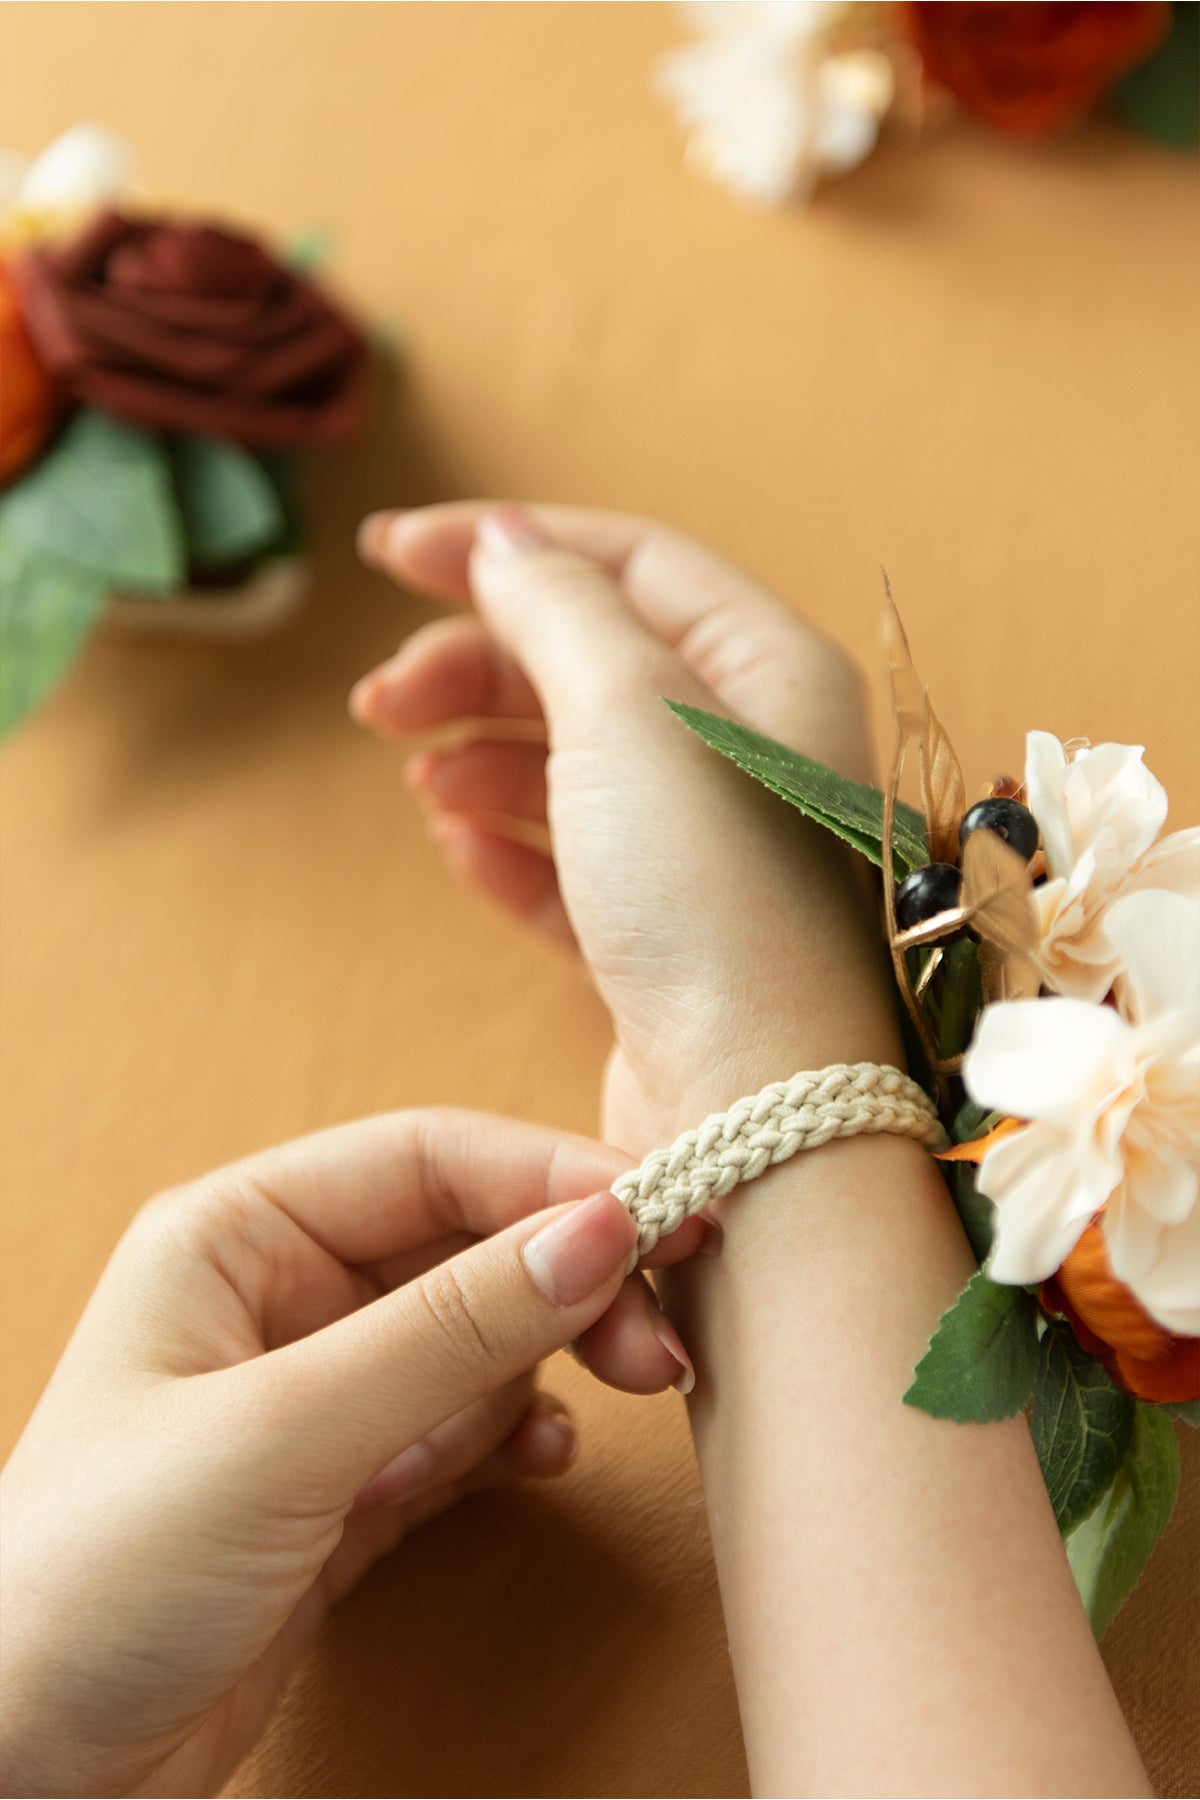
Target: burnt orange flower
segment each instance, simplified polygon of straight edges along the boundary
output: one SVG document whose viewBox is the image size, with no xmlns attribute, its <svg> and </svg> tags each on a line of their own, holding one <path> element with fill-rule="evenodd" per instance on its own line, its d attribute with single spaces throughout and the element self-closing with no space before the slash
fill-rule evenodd
<svg viewBox="0 0 1200 1800">
<path fill-rule="evenodd" d="M 1011 5 L 999 0 L 940 0 L 936 3 L 912 0 L 901 6 L 907 29 L 928 74 L 956 97 L 965 108 L 1001 130 L 1029 138 L 1049 133 L 1079 119 L 1125 71 L 1145 60 L 1165 34 L 1170 21 L 1171 5 L 1153 0 L 1056 0 Z"/>
<path fill-rule="evenodd" d="M 1103 1232 L 1098 1220 L 1089 1225 L 1055 1276 L 1042 1285 L 1041 1298 L 1048 1310 L 1067 1317 L 1082 1348 L 1101 1359 L 1111 1378 L 1131 1395 L 1155 1402 L 1200 1400 L 1200 1338 L 1174 1336 L 1158 1325 L 1111 1272 Z"/>
<path fill-rule="evenodd" d="M 55 386 L 35 353 L 4 266 L 0 262 L 0 487 L 12 479 L 32 460 L 52 426 L 57 411 Z"/>
</svg>

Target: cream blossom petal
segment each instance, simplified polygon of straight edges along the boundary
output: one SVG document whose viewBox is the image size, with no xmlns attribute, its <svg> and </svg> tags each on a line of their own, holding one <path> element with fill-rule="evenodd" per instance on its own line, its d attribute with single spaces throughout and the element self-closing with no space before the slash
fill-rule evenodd
<svg viewBox="0 0 1200 1800">
<path fill-rule="evenodd" d="M 1128 1188 L 1121 1189 L 1105 1212 L 1104 1230 L 1113 1275 L 1130 1288 L 1149 1314 L 1168 1331 L 1187 1337 L 1200 1336 L 1200 1206 L 1197 1202 L 1197 1176 L 1192 1176 L 1192 1209 L 1179 1222 L 1157 1229 L 1142 1205 L 1140 1190 L 1136 1202 Z"/>
<path fill-rule="evenodd" d="M 1137 1025 L 1174 1015 L 1182 1021 L 1192 1041 L 1200 1037 L 1200 905 L 1174 903 L 1179 896 L 1170 893 L 1170 903 L 1163 904 L 1164 891 L 1155 887 L 1125 895 L 1110 907 L 1106 931 L 1114 946 L 1122 967 L 1120 996 L 1123 1013 Z M 1178 858 L 1181 863 L 1187 860 L 1186 853 Z"/>
<path fill-rule="evenodd" d="M 1120 958 L 1105 926 L 1109 908 L 1122 896 L 1148 888 L 1193 894 L 1200 904 L 1200 832 L 1190 831 L 1159 838 L 1167 810 L 1166 790 L 1144 766 L 1142 747 L 1108 744 L 1082 749 L 1070 760 L 1063 745 L 1048 732 L 1028 733 L 1025 779 L 1028 800 L 1040 830 L 1049 878 L 1034 891 L 1040 933 L 1036 958 L 1044 984 L 1057 993 L 1087 1001 L 1104 999 L 1120 972 Z"/>
<path fill-rule="evenodd" d="M 1134 1067 L 1130 1030 L 1111 1008 L 1100 1009 L 1078 1001 L 1050 998 L 1013 1001 L 985 1009 L 962 1071 L 970 1093 L 984 1104 L 1018 1118 L 1033 1119 L 1070 1129 L 1111 1091 L 1116 1070 L 1125 1081 L 1133 1079 Z"/>
<path fill-rule="evenodd" d="M 688 158 L 743 198 L 768 206 L 808 195 L 822 174 L 841 174 L 861 162 L 876 142 L 879 120 L 891 102 L 894 84 L 890 60 L 870 49 L 835 50 L 828 34 L 848 9 L 832 0 L 742 0 L 735 5 L 712 0 L 679 8 L 690 25 L 702 34 L 699 41 L 669 51 L 657 64 L 656 83 L 689 133 Z"/>
<path fill-rule="evenodd" d="M 1174 1332 L 1200 1336 L 1200 910 L 1181 894 L 1150 888 L 1113 901 L 1106 920 L 1120 968 L 1115 1007 L 1059 998 L 1005 1003 L 985 1009 L 963 1068 L 968 1091 L 977 1102 L 1034 1121 L 989 1149 L 980 1166 L 977 1185 L 996 1203 L 996 1241 L 988 1267 L 996 1280 L 1027 1283 L 1052 1273 L 1092 1216 L 1100 1216 L 1113 1273 L 1161 1326 Z"/>
<path fill-rule="evenodd" d="M 1000 1140 L 986 1155 L 980 1168 L 979 1185 L 997 1205 L 996 1235 L 987 1266 L 990 1277 L 997 1282 L 1022 1285 L 1046 1279 L 1059 1268 L 1106 1197 L 1082 1184 L 1075 1148 L 1069 1135 L 1044 1125 L 1031 1125 Z"/>
</svg>

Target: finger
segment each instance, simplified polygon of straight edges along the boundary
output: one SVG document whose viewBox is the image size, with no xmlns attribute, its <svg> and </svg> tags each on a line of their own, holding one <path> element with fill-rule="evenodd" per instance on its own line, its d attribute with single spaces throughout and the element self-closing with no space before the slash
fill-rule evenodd
<svg viewBox="0 0 1200 1800">
<path fill-rule="evenodd" d="M 547 852 L 498 833 L 494 816 L 485 821 L 459 815 L 440 815 L 430 828 L 449 865 L 501 906 L 568 949 L 575 949 L 577 940 L 562 902 L 555 864 Z"/>
<path fill-rule="evenodd" d="M 405 772 L 407 783 L 425 801 L 446 812 L 462 814 L 495 814 L 545 824 L 547 795 L 545 748 L 531 745 L 477 741 L 455 750 L 422 752 L 410 759 Z"/>
<path fill-rule="evenodd" d="M 518 1121 L 453 1108 L 432 1108 L 381 1115 L 326 1130 L 259 1154 L 207 1178 L 192 1191 L 202 1227 L 205 1190 L 236 1195 L 247 1208 L 275 1207 L 341 1262 L 359 1266 L 398 1256 L 459 1232 L 486 1236 L 543 1209 L 599 1191 L 629 1167 L 632 1159 L 593 1140 Z"/>
<path fill-rule="evenodd" d="M 510 507 L 484 517 L 471 563 L 472 592 L 484 622 L 521 663 L 541 701 L 552 749 L 568 750 L 580 744 L 594 750 L 598 734 L 619 718 L 626 733 L 635 716 L 645 745 L 679 746 L 679 727 L 659 701 L 661 696 L 711 705 L 711 697 L 650 629 L 610 571 L 574 553 L 556 547 L 525 511 Z"/>
<path fill-rule="evenodd" d="M 560 544 L 604 566 L 618 579 L 657 635 L 676 650 L 702 681 L 752 724 L 860 779 L 873 778 L 864 686 L 855 664 L 828 636 L 750 574 L 682 532 L 640 517 L 574 508 L 534 506 L 531 516 Z M 470 558 L 479 524 L 497 503 L 465 502 L 373 516 L 363 524 L 359 545 L 365 557 L 403 581 L 446 598 L 465 600 L 470 596 Z"/>
<path fill-rule="evenodd" d="M 607 1385 L 630 1393 L 651 1394 L 673 1387 L 685 1396 L 694 1387 L 694 1372 L 690 1357 L 673 1325 L 666 1319 L 647 1280 L 637 1272 L 629 1277 L 605 1314 L 577 1340 L 578 1359 Z"/>
<path fill-rule="evenodd" d="M 535 1395 L 532 1375 L 526 1375 L 490 1394 L 445 1421 L 424 1438 L 408 1446 L 358 1493 L 351 1511 L 355 1517 L 383 1505 L 395 1504 L 429 1488 L 460 1480 L 506 1442 L 529 1410 Z"/>
<path fill-rule="evenodd" d="M 536 696 L 516 661 L 500 647 L 474 616 L 459 616 L 427 624 L 406 641 L 396 655 L 362 678 L 351 692 L 350 709 L 355 720 L 388 735 L 404 735 L 431 730 L 453 719 L 507 719 L 535 721 L 542 717 Z"/>
<path fill-rule="evenodd" d="M 383 1503 L 362 1511 L 356 1506 L 348 1516 L 341 1541 L 323 1570 L 323 1588 L 331 1604 L 349 1592 L 372 1565 L 395 1548 L 405 1535 L 445 1512 L 471 1494 L 509 1485 L 520 1479 L 552 1478 L 567 1472 L 578 1448 L 575 1430 L 566 1407 L 552 1395 L 538 1394 L 510 1437 L 480 1463 L 453 1480 L 414 1492 L 390 1505 Z"/>
<path fill-rule="evenodd" d="M 371 1478 L 442 1423 L 512 1381 L 591 1326 L 615 1299 L 636 1234 L 632 1218 L 611 1194 L 603 1193 L 511 1227 L 315 1334 L 210 1379 L 223 1384 L 235 1417 L 252 1408 L 261 1451 L 300 1491 L 348 1505 Z"/>
</svg>

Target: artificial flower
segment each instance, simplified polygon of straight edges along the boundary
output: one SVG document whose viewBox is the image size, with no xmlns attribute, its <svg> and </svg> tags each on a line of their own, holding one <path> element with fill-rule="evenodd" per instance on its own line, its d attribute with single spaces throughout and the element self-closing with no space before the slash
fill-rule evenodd
<svg viewBox="0 0 1200 1800">
<path fill-rule="evenodd" d="M 256 240 L 210 225 L 104 212 L 77 237 L 65 243 L 35 248 L 13 259 L 12 270 L 30 332 L 47 366 L 74 398 L 135 425 L 179 433 L 211 433 L 254 447 L 289 446 L 342 438 L 359 422 L 359 373 L 366 349 L 361 336 L 309 280 L 278 262 Z"/>
<path fill-rule="evenodd" d="M 929 75 L 955 96 L 965 108 L 999 129 L 1028 138 L 1057 130 L 1080 118 L 1124 72 L 1145 60 L 1163 37 L 1170 23 L 1171 5 L 1152 0 L 1053 0 L 1049 3 L 1004 4 L 986 0 L 911 0 L 899 9 Z"/>
<path fill-rule="evenodd" d="M 979 1104 L 1029 1122 L 990 1147 L 979 1167 L 978 1188 L 996 1204 L 995 1241 L 987 1269 L 994 1280 L 1018 1285 L 1044 1281 L 1058 1271 L 1093 1220 L 1100 1218 L 1110 1270 L 1159 1326 L 1179 1336 L 1200 1337 L 1200 907 L 1183 895 L 1146 889 L 1114 902 L 1106 921 L 1122 972 L 1112 1006 L 1054 997 L 1000 1003 L 984 1010 L 962 1071 L 969 1095 Z"/>
<path fill-rule="evenodd" d="M 688 157 L 707 174 L 743 198 L 765 206 L 808 197 L 820 177 L 844 173 L 860 164 L 872 149 L 893 94 L 893 73 L 887 56 L 873 47 L 849 46 L 839 35 L 839 26 L 852 8 L 826 0 L 718 0 L 679 8 L 701 35 L 698 42 L 667 52 L 656 70 L 660 91 L 675 108 L 689 136 Z"/>
<path fill-rule="evenodd" d="M 1165 1330 L 1154 1321 L 1133 1295 L 1111 1272 L 1103 1226 L 1095 1222 L 1088 1226 L 1054 1277 L 1042 1284 L 1041 1299 L 1047 1310 L 1066 1316 L 1082 1348 L 1100 1359 L 1114 1381 L 1134 1396 L 1155 1402 L 1185 1402 L 1200 1399 L 1200 1337 L 1181 1337 Z"/>
<path fill-rule="evenodd" d="M 0 236 L 13 245 L 43 241 L 75 232 L 98 209 L 118 203 L 133 189 L 136 167 L 133 149 L 122 137 L 101 124 L 84 122 L 71 127 L 31 161 L 11 151 L 0 152 Z"/>
<path fill-rule="evenodd" d="M 1143 747 L 1107 744 L 1078 750 L 1070 761 L 1062 744 L 1050 733 L 1030 732 L 1028 736 L 1025 778 L 1028 803 L 1040 830 L 1049 878 L 1033 890 L 1039 925 L 1038 965 L 1044 984 L 1060 994 L 1088 1000 L 1103 1000 L 1120 972 L 1119 955 L 1107 929 L 1113 902 L 1144 888 L 1184 893 L 1200 905 L 1200 827 L 1160 837 L 1167 812 L 1166 791 L 1142 763 Z"/>
<path fill-rule="evenodd" d="M 48 434 L 58 411 L 56 389 L 33 348 L 4 265 L 0 263 L 0 391 L 0 486 L 11 480 L 32 460 Z"/>
</svg>

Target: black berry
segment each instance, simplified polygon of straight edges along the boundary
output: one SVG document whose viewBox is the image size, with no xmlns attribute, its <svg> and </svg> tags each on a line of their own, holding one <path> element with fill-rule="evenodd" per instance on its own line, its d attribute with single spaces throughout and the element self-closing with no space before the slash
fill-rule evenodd
<svg viewBox="0 0 1200 1800">
<path fill-rule="evenodd" d="M 898 928 L 903 931 L 926 922 L 938 914 L 951 910 L 959 905 L 961 889 L 961 874 L 955 866 L 938 863 L 914 870 L 897 887 L 895 899 L 895 915 Z"/>
<path fill-rule="evenodd" d="M 988 798 L 971 807 L 962 820 L 959 835 L 960 843 L 964 844 L 972 833 L 981 829 L 993 831 L 1027 862 L 1032 858 L 1037 849 L 1039 834 L 1035 819 L 1026 807 L 1009 798 Z"/>
</svg>

